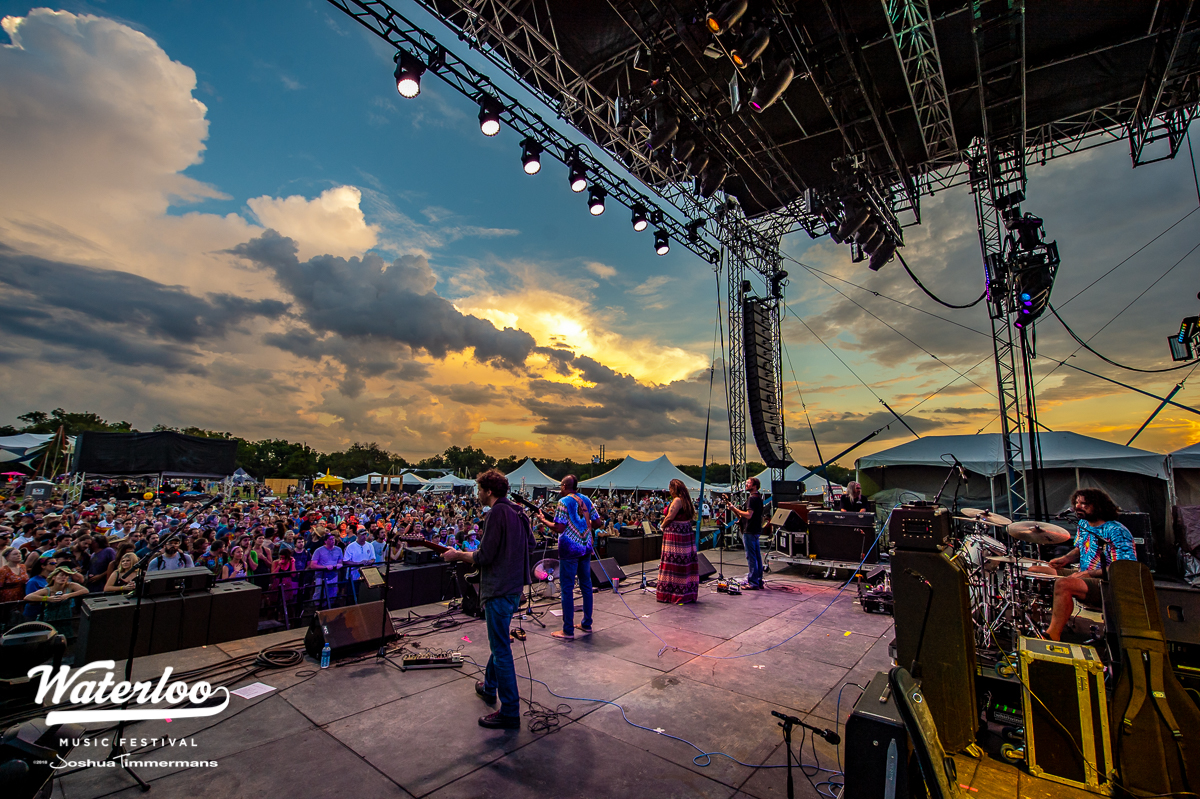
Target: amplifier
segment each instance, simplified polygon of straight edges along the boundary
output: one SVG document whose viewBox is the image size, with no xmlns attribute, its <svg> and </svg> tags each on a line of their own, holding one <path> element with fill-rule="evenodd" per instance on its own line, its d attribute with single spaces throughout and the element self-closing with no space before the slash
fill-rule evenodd
<svg viewBox="0 0 1200 799">
<path fill-rule="evenodd" d="M 1154 537 L 1148 513 L 1136 512 L 1120 512 L 1117 521 L 1130 530 L 1133 538 L 1138 561 L 1146 565 L 1152 572 L 1156 572 Z"/>
<path fill-rule="evenodd" d="M 1019 642 L 1020 677 L 1027 690 L 1023 691 L 1023 711 L 1028 769 L 1032 775 L 1091 791 L 1108 793 L 1111 788 L 1112 759 L 1104 668 L 1095 650 L 1090 647 L 1022 637 Z"/>
<path fill-rule="evenodd" d="M 845 779 L 841 799 L 879 799 L 884 796 L 900 799 L 925 795 L 918 769 L 913 767 L 909 737 L 890 691 L 887 672 L 878 672 L 858 699 L 845 725 Z"/>
<path fill-rule="evenodd" d="M 808 529 L 807 522 L 796 512 L 787 508 L 779 508 L 774 513 L 769 522 L 771 526 L 791 533 L 804 532 Z"/>
<path fill-rule="evenodd" d="M 1155 586 L 1160 614 L 1163 622 L 1165 639 L 1169 642 L 1188 645 L 1194 648 L 1200 648 L 1200 590 L 1184 584 L 1171 584 L 1156 582 Z"/>
<path fill-rule="evenodd" d="M 809 515 L 809 554 L 819 559 L 858 563 L 864 561 L 868 563 L 879 563 L 880 547 L 875 544 L 875 518 L 873 514 L 830 511 L 812 511 Z"/>
<path fill-rule="evenodd" d="M 950 534 L 950 514 L 946 508 L 925 504 L 915 504 L 897 506 L 892 512 L 888 530 L 891 545 L 900 550 L 913 550 L 936 551 L 946 542 Z"/>
<path fill-rule="evenodd" d="M 149 597 L 207 591 L 215 584 L 215 574 L 206 567 L 199 566 L 185 568 L 146 572 L 143 585 L 143 597 Z"/>
<path fill-rule="evenodd" d="M 431 548 L 420 546 L 412 546 L 405 549 L 404 560 L 405 564 L 410 565 L 419 565 L 433 562 L 435 554 Z"/>
<path fill-rule="evenodd" d="M 1003 726 L 1019 727 L 1023 725 L 1023 690 L 1015 670 L 1008 676 L 1002 676 L 997 671 L 995 666 L 978 664 L 976 672 L 975 686 L 977 703 L 982 715 L 988 722 Z"/>
</svg>

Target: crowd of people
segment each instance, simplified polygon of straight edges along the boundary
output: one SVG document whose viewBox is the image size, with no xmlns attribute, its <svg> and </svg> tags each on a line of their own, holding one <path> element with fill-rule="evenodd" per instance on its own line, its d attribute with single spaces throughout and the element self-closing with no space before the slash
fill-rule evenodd
<svg viewBox="0 0 1200 799">
<path fill-rule="evenodd" d="M 200 511 L 202 497 L 171 504 L 158 499 L 120 499 L 102 496 L 75 502 L 10 498 L 0 504 L 0 622 L 5 628 L 24 618 L 63 623 L 78 613 L 77 599 L 89 593 L 129 592 L 135 587 L 137 565 L 152 571 L 204 566 L 219 580 L 249 579 L 264 588 L 264 603 L 287 607 L 298 598 L 329 606 L 349 590 L 363 566 L 402 561 L 406 546 L 426 540 L 467 553 L 479 549 L 487 509 L 474 494 L 322 493 L 244 500 L 229 498 Z M 608 529 L 645 520 L 658 526 L 668 508 L 669 498 L 615 494 L 594 499 Z M 553 516 L 556 495 L 539 500 Z M 551 525 L 538 524 L 537 533 L 552 536 Z"/>
</svg>

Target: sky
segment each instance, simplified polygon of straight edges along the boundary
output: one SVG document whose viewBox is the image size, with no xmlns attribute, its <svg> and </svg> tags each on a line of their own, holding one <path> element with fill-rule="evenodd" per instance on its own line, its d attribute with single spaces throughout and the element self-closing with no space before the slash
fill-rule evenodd
<svg viewBox="0 0 1200 799">
<path fill-rule="evenodd" d="M 718 290 L 712 267 L 679 246 L 658 258 L 649 232 L 635 233 L 618 204 L 596 218 L 567 186 L 566 168 L 549 160 L 535 177 L 522 173 L 518 134 L 480 135 L 474 104 L 427 74 L 420 97 L 407 101 L 395 92 L 391 49 L 324 2 L 69 2 L 47 9 L 0 0 L 0 403 L 0 425 L 34 409 L 88 410 L 147 429 L 156 424 L 224 430 L 248 438 L 288 438 L 327 451 L 370 440 L 412 459 L 468 444 L 492 453 L 585 459 L 605 445 L 607 457 L 668 455 L 678 462 L 699 462 L 707 428 L 710 458 L 728 460 L 728 434 L 718 330 Z M 789 436 L 797 461 L 815 462 L 814 436 L 826 458 L 888 422 L 892 425 L 848 459 L 902 443 L 913 436 L 882 407 L 885 400 L 921 435 L 998 431 L 995 377 L 986 311 L 944 309 L 926 298 L 895 261 L 876 274 L 850 261 L 848 249 L 801 233 L 788 236 L 784 376 Z M 1131 170 L 1127 142 L 1118 142 L 1032 168 L 1025 209 L 1042 217 L 1063 258 L 1052 300 L 1078 334 L 1111 359 L 1146 369 L 1171 365 L 1166 340 L 1184 316 L 1200 313 L 1200 274 L 1198 192 L 1189 155 Z M 1125 443 L 1158 402 L 1057 364 L 1077 347 L 1049 316 L 1037 328 L 1039 411 L 1043 425 Z M 906 229 L 905 259 L 928 287 L 953 304 L 975 299 L 983 285 L 972 197 L 961 187 L 923 200 L 923 225 Z M 1200 417 L 1170 407 L 1137 439 L 1136 446 L 1165 453 L 1200 440 Z M 1164 396 L 1187 372 L 1140 374 L 1115 368 L 1080 350 L 1070 363 Z M 459 46 L 436 21 L 412 14 L 443 41 Z M 1191 380 L 1175 400 L 1200 406 Z"/>
</svg>

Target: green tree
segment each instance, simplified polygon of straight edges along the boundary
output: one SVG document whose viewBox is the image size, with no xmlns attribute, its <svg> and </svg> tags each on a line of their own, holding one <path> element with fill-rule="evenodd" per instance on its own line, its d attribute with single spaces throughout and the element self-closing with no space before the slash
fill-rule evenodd
<svg viewBox="0 0 1200 799">
<path fill-rule="evenodd" d="M 62 426 L 66 435 L 75 435 L 81 432 L 90 431 L 113 432 L 131 432 L 135 430 L 128 421 L 110 422 L 92 412 L 82 413 L 68 412 L 61 408 L 57 408 L 49 413 L 41 411 L 32 411 L 17 417 L 19 421 L 25 422 L 24 426 L 17 431 L 21 433 L 37 433 L 42 434 L 55 433 Z"/>
</svg>

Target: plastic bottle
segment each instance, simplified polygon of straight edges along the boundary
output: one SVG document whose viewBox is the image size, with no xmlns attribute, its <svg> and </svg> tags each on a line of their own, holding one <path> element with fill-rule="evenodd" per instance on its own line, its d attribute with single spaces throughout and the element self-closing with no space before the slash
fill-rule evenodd
<svg viewBox="0 0 1200 799">
<path fill-rule="evenodd" d="M 325 643 L 321 653 L 320 664 L 320 669 L 325 669 L 329 667 L 331 658 L 331 647 L 329 643 Z"/>
</svg>

